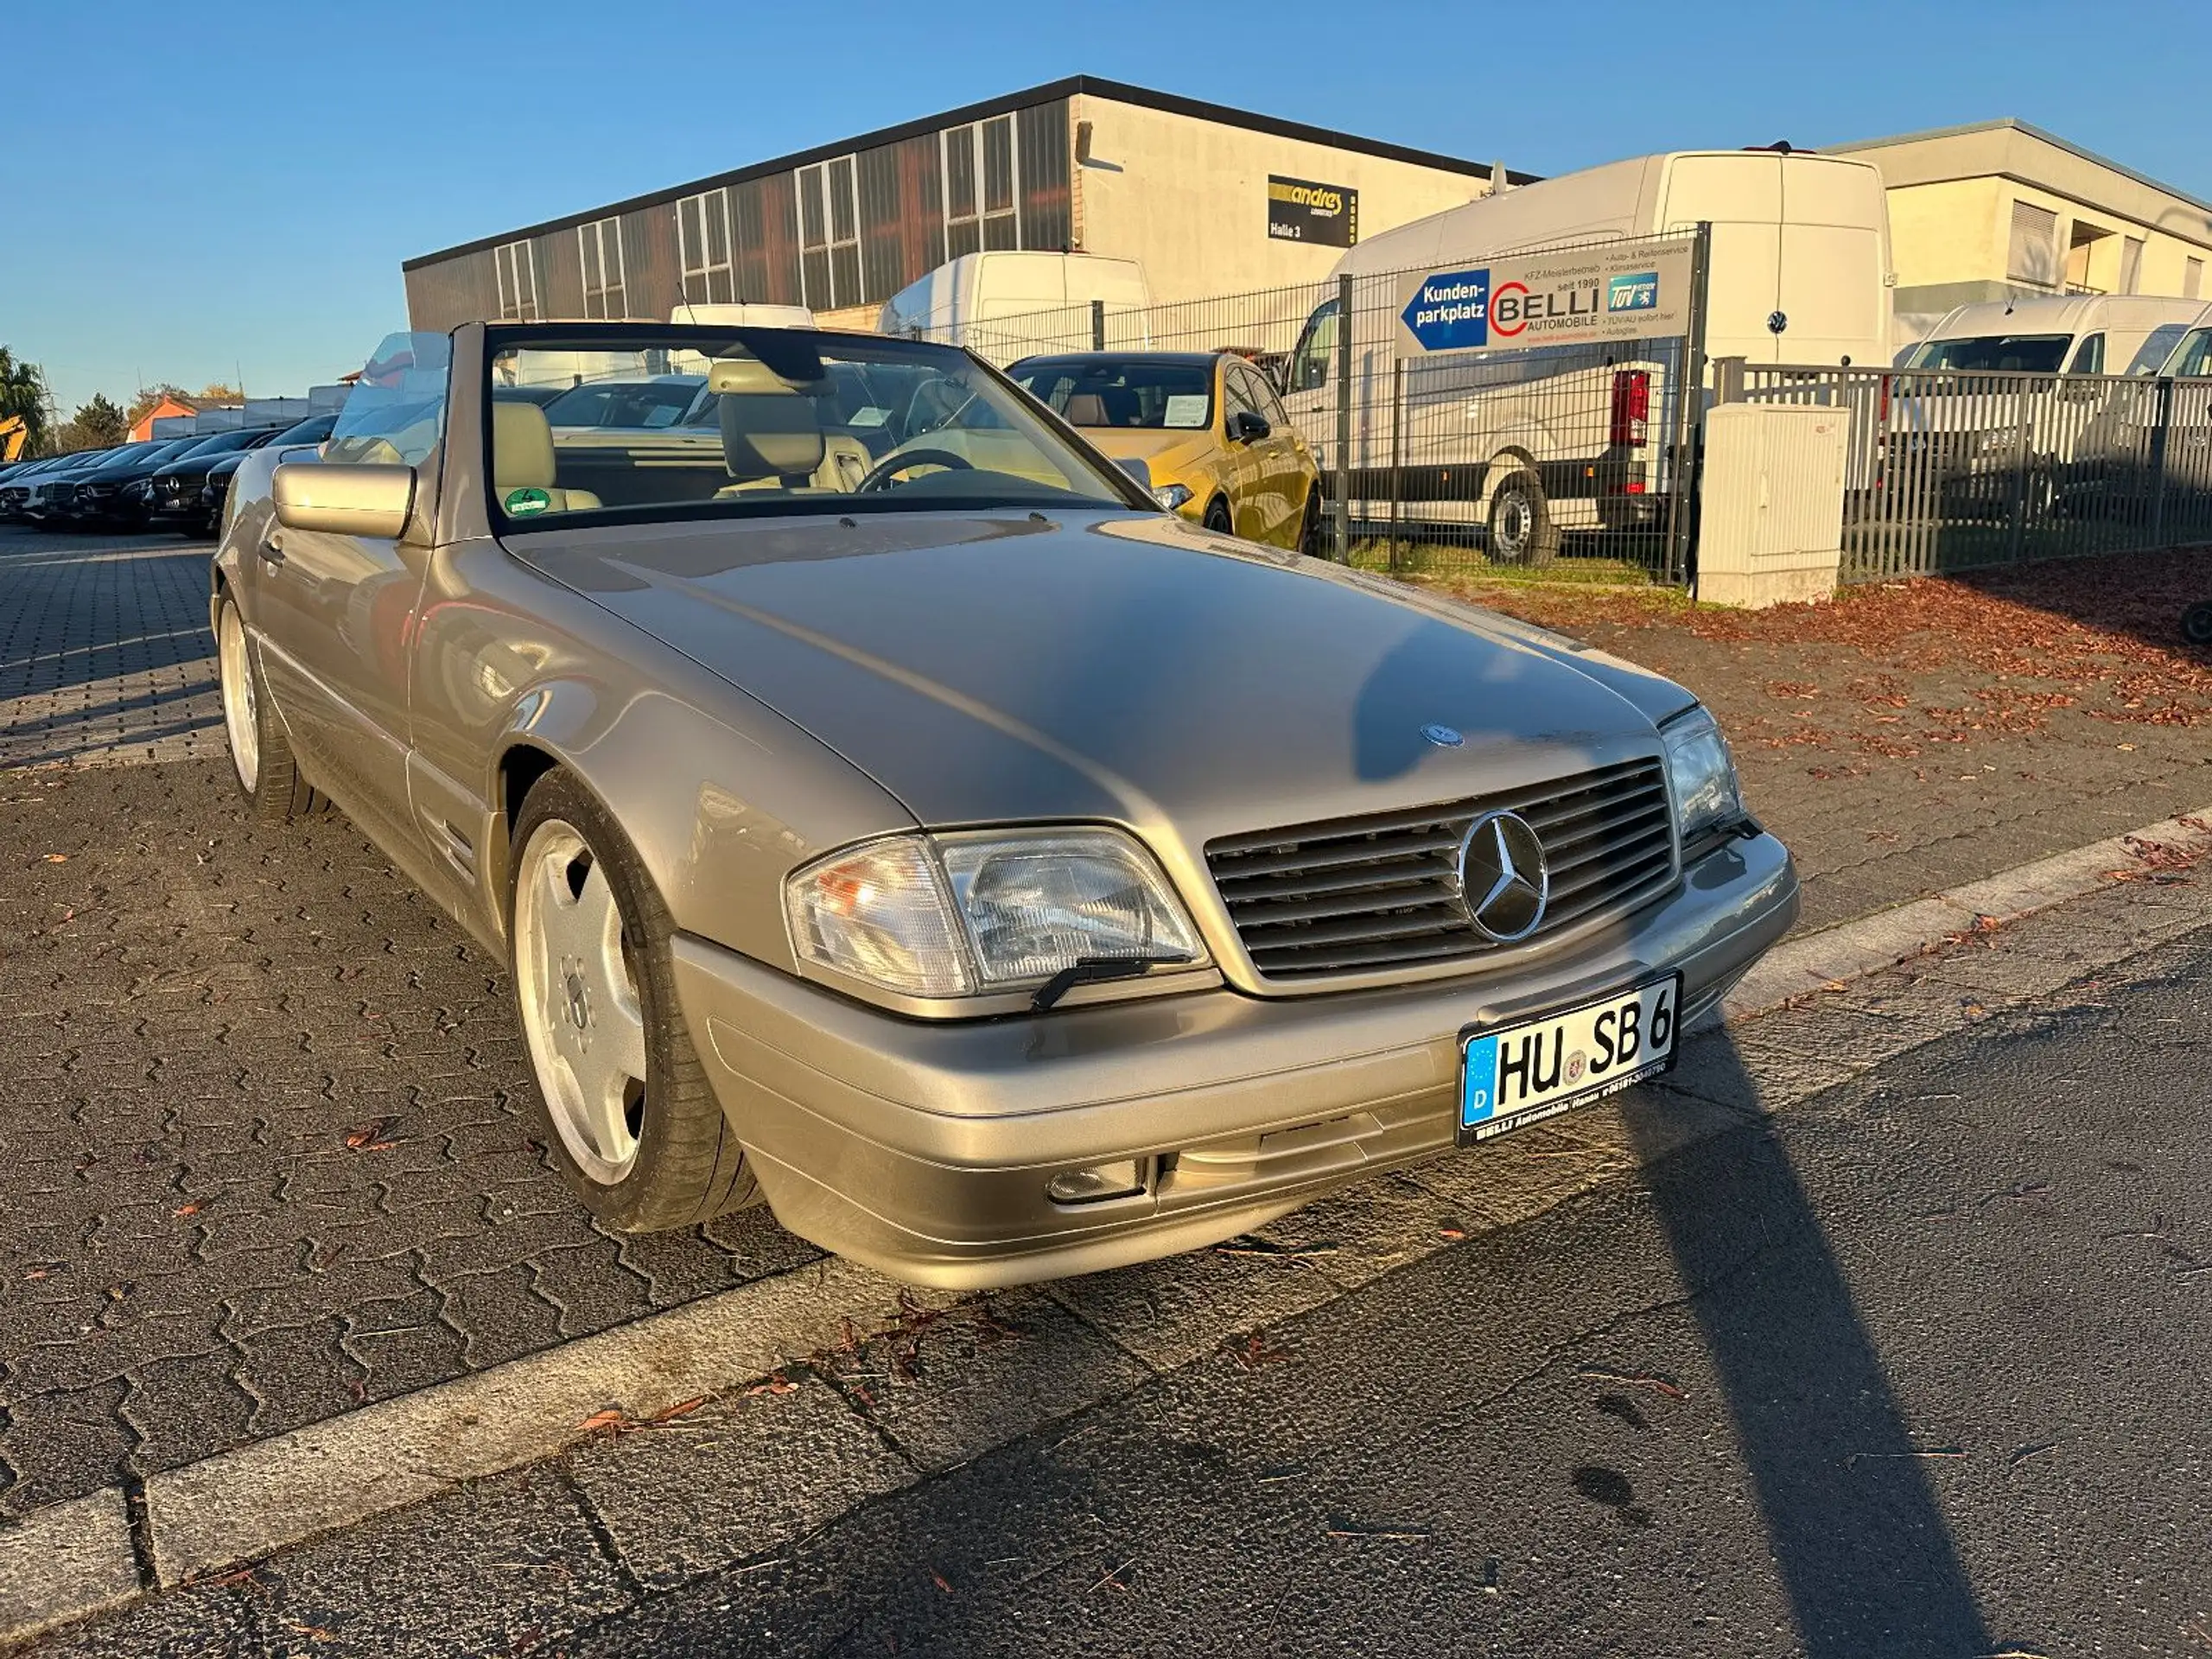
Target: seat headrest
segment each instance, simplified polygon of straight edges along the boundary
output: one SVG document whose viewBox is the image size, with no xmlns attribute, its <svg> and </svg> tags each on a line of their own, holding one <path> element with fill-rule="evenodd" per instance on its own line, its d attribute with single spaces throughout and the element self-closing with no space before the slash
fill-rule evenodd
<svg viewBox="0 0 2212 1659">
<path fill-rule="evenodd" d="M 1102 427 L 1107 424 L 1104 400 L 1097 393 L 1077 393 L 1069 397 L 1064 410 L 1064 417 L 1070 424 L 1080 427 Z"/>
<path fill-rule="evenodd" d="M 720 422 L 726 467 L 732 477 L 741 480 L 810 478 L 822 464 L 825 448 L 817 412 L 811 398 L 788 391 L 736 392 L 719 396 Z"/>
<path fill-rule="evenodd" d="M 493 482 L 500 492 L 525 487 L 550 489 L 556 484 L 556 467 L 550 425 L 542 407 L 527 401 L 493 400 Z"/>
</svg>

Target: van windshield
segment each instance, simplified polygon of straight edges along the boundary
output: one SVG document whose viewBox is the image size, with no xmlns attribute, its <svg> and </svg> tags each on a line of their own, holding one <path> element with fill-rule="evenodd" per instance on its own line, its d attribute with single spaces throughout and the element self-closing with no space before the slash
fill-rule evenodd
<svg viewBox="0 0 2212 1659">
<path fill-rule="evenodd" d="M 2063 334 L 2005 334 L 1923 341 L 1909 366 L 1915 369 L 1984 370 L 2018 372 L 2056 372 L 2063 363 L 2072 336 Z"/>
<path fill-rule="evenodd" d="M 2125 371 L 2128 376 L 2151 377 L 2158 374 L 2187 329 L 2184 324 L 2169 323 L 2153 329 L 2140 346 Z"/>
</svg>

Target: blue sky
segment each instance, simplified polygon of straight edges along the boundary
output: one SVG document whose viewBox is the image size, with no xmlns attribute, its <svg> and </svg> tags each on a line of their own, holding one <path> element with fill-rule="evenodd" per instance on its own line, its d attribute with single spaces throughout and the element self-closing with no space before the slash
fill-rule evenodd
<svg viewBox="0 0 2212 1659">
<path fill-rule="evenodd" d="M 232 1 L 22 0 L 0 25 L 0 342 L 45 365 L 67 409 L 99 390 L 120 399 L 144 382 L 244 378 L 249 391 L 294 391 L 355 366 L 381 332 L 404 324 L 403 257 L 1075 73 L 1092 73 L 1547 175 L 1640 152 L 1788 140 L 1805 146 L 2013 114 L 2199 196 L 2212 197 L 2212 149 L 2191 86 L 2212 50 L 2212 6 L 2201 0 L 2079 4 L 1960 0 L 1868 4 L 1373 3 L 1001 3 L 765 6 L 648 0 L 518 6 L 385 0 L 372 7 Z"/>
</svg>

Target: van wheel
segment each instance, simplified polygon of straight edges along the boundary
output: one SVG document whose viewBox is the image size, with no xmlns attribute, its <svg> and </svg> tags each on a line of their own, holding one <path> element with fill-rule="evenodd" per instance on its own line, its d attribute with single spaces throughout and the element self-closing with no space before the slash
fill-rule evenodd
<svg viewBox="0 0 2212 1659">
<path fill-rule="evenodd" d="M 1493 492 L 1487 519 L 1489 554 L 1495 563 L 1540 566 L 1550 563 L 1559 550 L 1559 531 L 1549 518 L 1548 501 L 1535 472 L 1523 467 L 1510 474 Z"/>
<path fill-rule="evenodd" d="M 1234 536 L 1233 517 L 1224 498 L 1217 497 L 1208 505 L 1203 523 L 1205 530 L 1225 536 Z"/>
</svg>

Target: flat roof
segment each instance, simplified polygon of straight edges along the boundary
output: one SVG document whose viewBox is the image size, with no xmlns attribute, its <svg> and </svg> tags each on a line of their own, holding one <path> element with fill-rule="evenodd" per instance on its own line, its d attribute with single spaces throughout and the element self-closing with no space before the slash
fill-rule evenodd
<svg viewBox="0 0 2212 1659">
<path fill-rule="evenodd" d="M 1093 76 L 1076 75 L 664 188 L 518 229 L 461 244 L 403 261 L 403 271 L 639 209 L 672 202 L 685 196 L 793 169 L 830 159 L 1062 99 L 1086 94 L 1226 125 L 1485 179 L 1494 164 L 1451 156 Z M 1535 183 L 1541 175 L 1506 169 L 1510 184 Z"/>
<path fill-rule="evenodd" d="M 1833 153 L 1857 151 L 2004 130 L 2017 131 L 2211 214 L 2212 204 L 2019 118 L 2008 117 L 1823 147 Z"/>
</svg>

